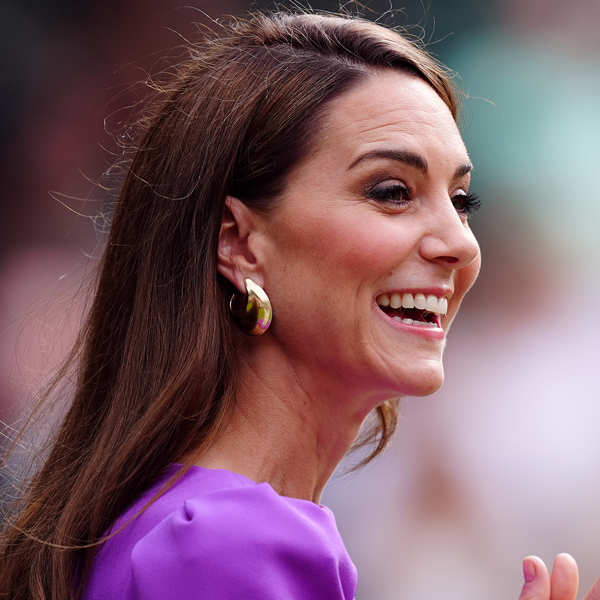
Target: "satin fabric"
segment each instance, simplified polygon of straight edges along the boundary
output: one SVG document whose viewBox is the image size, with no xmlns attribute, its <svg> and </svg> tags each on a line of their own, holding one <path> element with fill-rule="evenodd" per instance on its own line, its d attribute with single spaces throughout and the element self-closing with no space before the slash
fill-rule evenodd
<svg viewBox="0 0 600 600">
<path fill-rule="evenodd" d="M 83 598 L 87 600 L 213 600 L 353 600 L 356 587 L 357 573 L 337 529 L 333 513 L 327 508 L 308 501 L 278 495 L 268 483 L 256 483 L 233 472 L 192 467 L 174 486 L 102 547 L 97 556 Z M 114 525 L 113 532 L 132 517 L 182 465 L 172 465 L 155 486 L 146 492 Z"/>
</svg>

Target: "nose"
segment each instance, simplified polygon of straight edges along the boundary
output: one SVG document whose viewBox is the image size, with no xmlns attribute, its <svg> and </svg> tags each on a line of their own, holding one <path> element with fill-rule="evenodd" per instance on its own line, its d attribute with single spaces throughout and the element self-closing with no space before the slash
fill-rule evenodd
<svg viewBox="0 0 600 600">
<path fill-rule="evenodd" d="M 480 252 L 478 243 L 465 218 L 458 213 L 450 201 L 441 206 L 432 213 L 427 233 L 422 237 L 420 245 L 420 255 L 427 260 L 439 263 L 455 269 L 460 269 L 467 266 L 477 260 Z"/>
</svg>

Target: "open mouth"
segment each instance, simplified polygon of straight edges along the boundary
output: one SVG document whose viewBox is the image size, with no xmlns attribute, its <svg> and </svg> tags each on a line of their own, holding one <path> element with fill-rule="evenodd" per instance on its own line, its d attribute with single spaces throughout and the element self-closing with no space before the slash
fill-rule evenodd
<svg viewBox="0 0 600 600">
<path fill-rule="evenodd" d="M 379 308 L 394 320 L 398 320 L 407 325 L 429 328 L 441 328 L 441 316 L 447 314 L 448 303 L 447 299 L 433 295 L 427 295 L 420 293 L 415 294 L 409 293 L 393 293 L 389 294 L 385 293 L 377 296 L 376 301 Z"/>
</svg>

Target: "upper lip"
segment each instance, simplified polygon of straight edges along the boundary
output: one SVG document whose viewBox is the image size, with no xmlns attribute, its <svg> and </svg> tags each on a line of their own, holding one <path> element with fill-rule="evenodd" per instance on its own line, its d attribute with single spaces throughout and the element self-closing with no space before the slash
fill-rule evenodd
<svg viewBox="0 0 600 600">
<path fill-rule="evenodd" d="M 409 293 L 414 295 L 420 293 L 426 295 L 433 295 L 439 298 L 445 298 L 450 299 L 453 294 L 452 288 L 447 286 L 434 286 L 432 287 L 407 287 L 391 288 L 380 291 L 375 295 L 377 297 L 383 294 L 398 294 Z"/>
</svg>

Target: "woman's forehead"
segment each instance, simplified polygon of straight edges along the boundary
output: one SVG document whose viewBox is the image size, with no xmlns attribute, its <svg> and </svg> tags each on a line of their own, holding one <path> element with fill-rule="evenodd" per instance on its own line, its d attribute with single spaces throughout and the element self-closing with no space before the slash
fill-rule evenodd
<svg viewBox="0 0 600 600">
<path fill-rule="evenodd" d="M 426 153 L 439 151 L 451 156 L 453 160 L 463 163 L 468 162 L 468 156 L 457 126 L 448 107 L 429 84 L 414 75 L 388 69 L 378 71 L 368 77 L 329 104 L 319 133 L 316 137 L 313 157 L 320 152 L 328 153 L 333 151 L 339 160 L 344 160 L 351 164 L 363 153 L 378 147 L 398 147 Z"/>
</svg>

